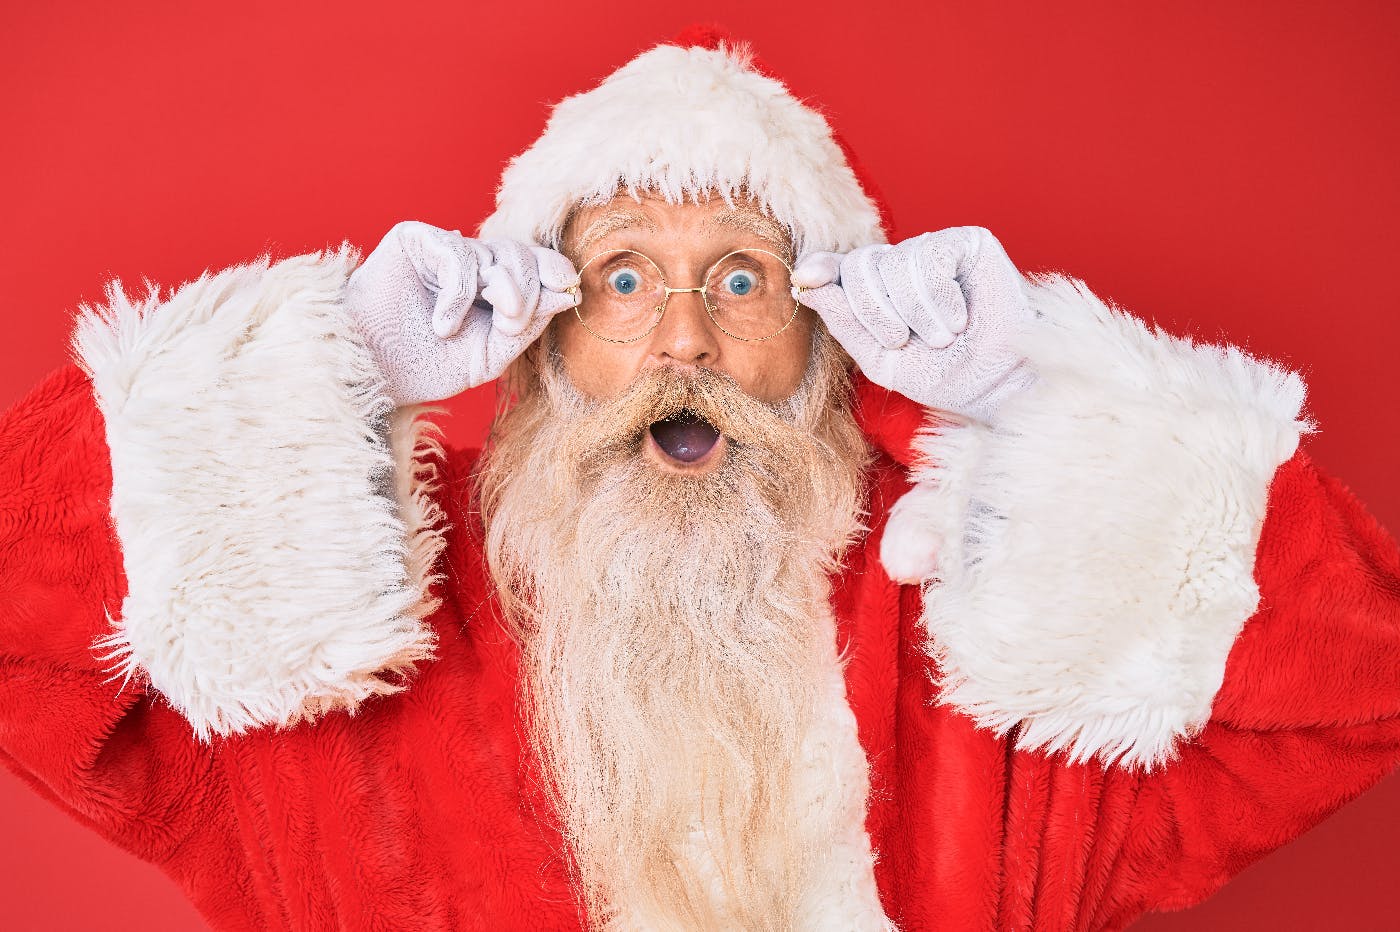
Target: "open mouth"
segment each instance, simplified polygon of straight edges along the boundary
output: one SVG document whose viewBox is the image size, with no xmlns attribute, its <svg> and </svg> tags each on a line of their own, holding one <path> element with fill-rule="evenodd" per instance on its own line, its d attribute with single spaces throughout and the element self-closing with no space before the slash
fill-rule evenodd
<svg viewBox="0 0 1400 932">
<path fill-rule="evenodd" d="M 720 431 L 698 414 L 687 410 L 665 419 L 657 421 L 650 425 L 649 431 L 658 448 L 667 456 L 681 463 L 692 464 L 701 460 L 714 449 L 720 438 Z"/>
</svg>

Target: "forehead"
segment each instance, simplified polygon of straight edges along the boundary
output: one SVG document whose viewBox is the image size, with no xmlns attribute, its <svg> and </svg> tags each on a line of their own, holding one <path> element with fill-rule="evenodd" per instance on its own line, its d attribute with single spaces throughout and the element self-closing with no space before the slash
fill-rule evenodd
<svg viewBox="0 0 1400 932">
<path fill-rule="evenodd" d="M 731 239 L 757 239 L 783 255 L 790 251 L 790 237 L 787 228 L 751 202 L 737 201 L 731 206 L 718 196 L 705 200 L 671 204 L 658 197 L 647 196 L 638 199 L 620 193 L 607 203 L 582 207 L 570 219 L 564 230 L 564 246 L 577 254 L 585 254 L 613 235 L 622 231 L 648 238 L 678 234 L 687 238 L 702 236 Z"/>
</svg>

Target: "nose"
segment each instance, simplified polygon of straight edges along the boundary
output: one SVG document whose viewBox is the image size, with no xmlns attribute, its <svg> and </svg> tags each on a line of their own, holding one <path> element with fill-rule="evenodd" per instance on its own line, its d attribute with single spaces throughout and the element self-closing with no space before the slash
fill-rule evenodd
<svg viewBox="0 0 1400 932">
<path fill-rule="evenodd" d="M 651 355 L 659 361 L 692 365 L 714 366 L 718 358 L 720 346 L 716 329 L 705 307 L 703 295 L 697 291 L 679 291 L 671 294 L 661 321 L 652 337 Z"/>
</svg>

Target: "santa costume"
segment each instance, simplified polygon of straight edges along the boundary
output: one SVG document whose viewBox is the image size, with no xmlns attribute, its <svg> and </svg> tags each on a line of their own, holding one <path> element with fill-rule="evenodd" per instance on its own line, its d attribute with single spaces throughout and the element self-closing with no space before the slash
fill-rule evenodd
<svg viewBox="0 0 1400 932">
<path fill-rule="evenodd" d="M 827 857 L 801 893 L 799 929 L 1121 930 L 1144 912 L 1194 905 L 1263 854 L 1297 836 L 1400 765 L 1400 549 L 1341 482 L 1318 469 L 1299 442 L 1311 429 L 1299 374 L 1235 347 L 1179 339 L 1096 297 L 1081 281 L 1054 274 L 1024 283 L 1037 317 L 1026 351 L 1039 379 L 986 422 L 954 423 L 857 375 L 856 415 L 876 458 L 867 473 L 868 527 L 833 574 L 823 617 L 832 650 L 817 755 L 796 779 L 828 832 Z M 386 411 L 382 373 L 342 307 L 358 252 L 348 248 L 231 268 L 135 302 L 118 291 L 78 320 L 74 363 L 54 372 L 0 420 L 0 756 L 39 793 L 178 882 L 214 929 L 554 930 L 588 925 L 519 726 L 519 648 L 503 629 L 473 496 L 474 451 L 442 447 L 418 407 Z M 644 53 L 592 90 L 561 102 L 542 137 L 509 167 L 482 236 L 548 243 L 578 201 L 621 184 L 679 200 L 695 189 L 746 187 L 789 229 L 799 250 L 844 252 L 888 237 L 880 201 L 826 121 L 735 46 L 698 32 Z M 620 915 L 615 928 L 646 928 L 645 917 Z"/>
</svg>

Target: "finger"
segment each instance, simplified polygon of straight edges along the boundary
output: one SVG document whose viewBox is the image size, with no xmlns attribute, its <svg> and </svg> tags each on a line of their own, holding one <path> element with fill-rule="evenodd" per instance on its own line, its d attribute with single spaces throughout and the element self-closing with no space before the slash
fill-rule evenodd
<svg viewBox="0 0 1400 932">
<path fill-rule="evenodd" d="M 476 296 L 479 283 L 477 259 L 462 237 L 442 231 L 428 229 L 417 240 L 425 269 L 432 280 L 424 283 L 436 292 L 432 316 L 432 327 L 436 337 L 446 338 L 457 332 L 468 309 Z"/>
<path fill-rule="evenodd" d="M 446 339 L 452 337 L 460 330 L 462 323 L 471 307 L 473 298 L 461 292 L 442 292 L 436 297 L 431 319 L 431 326 L 434 334 L 440 339 Z"/>
<path fill-rule="evenodd" d="M 1003 321 L 1021 321 L 1029 318 L 1032 313 L 1024 289 L 1024 278 L 1012 262 L 999 240 L 986 228 L 968 228 L 976 248 L 968 250 L 971 257 L 960 267 L 959 280 L 968 299 L 970 314 L 983 318 L 994 317 Z"/>
<path fill-rule="evenodd" d="M 534 256 L 542 288 L 555 292 L 564 292 L 578 284 L 579 276 L 572 263 L 566 256 L 554 250 L 539 246 L 530 246 L 530 251 Z"/>
<path fill-rule="evenodd" d="M 470 308 L 459 333 L 442 344 L 443 355 L 456 370 L 468 374 L 467 387 L 473 387 L 495 378 L 497 374 L 489 370 L 492 338 L 495 334 L 492 309 L 479 302 Z"/>
<path fill-rule="evenodd" d="M 572 309 L 576 305 L 573 296 L 566 292 L 542 291 L 539 306 L 535 314 L 531 315 L 524 329 L 518 334 L 498 334 L 495 338 L 501 345 L 496 351 L 498 355 L 509 354 L 506 364 L 529 345 L 539 339 L 555 314 Z"/>
<path fill-rule="evenodd" d="M 842 258 L 841 254 L 830 252 L 817 252 L 807 256 L 794 268 L 791 277 L 792 284 L 803 289 L 813 289 L 838 282 L 841 262 Z"/>
<path fill-rule="evenodd" d="M 541 326 L 558 313 L 574 308 L 578 302 L 577 292 L 564 291 L 542 291 L 538 307 L 533 317 L 541 319 Z"/>
<path fill-rule="evenodd" d="M 944 321 L 945 311 L 937 309 L 941 306 L 932 299 L 923 298 L 908 308 L 901 308 L 901 313 L 915 337 L 931 347 L 938 349 L 946 348 L 956 341 L 957 336 Z M 961 296 L 958 301 L 961 306 Z"/>
<path fill-rule="evenodd" d="M 525 328 L 530 316 L 527 310 L 526 301 L 513 274 L 500 266 L 492 266 L 485 270 L 484 279 L 486 283 L 482 291 L 482 297 L 490 305 L 495 328 L 506 334 L 518 334 Z"/>
<path fill-rule="evenodd" d="M 941 319 L 947 311 L 947 299 L 937 300 L 935 292 L 929 288 L 929 276 L 920 260 L 922 250 L 903 244 L 880 255 L 876 271 L 879 278 L 879 290 L 888 295 L 896 316 L 911 331 L 927 344 L 940 349 L 953 342 L 953 336 Z M 945 291 L 957 289 L 955 284 L 949 279 Z"/>
<path fill-rule="evenodd" d="M 495 312 L 491 309 L 478 305 L 473 307 L 458 337 L 446 343 L 445 350 L 457 370 L 471 374 L 467 387 L 474 387 L 500 377 L 508 367 L 539 335 L 547 321 L 536 316 L 531 318 L 528 327 L 520 334 L 505 333 L 500 329 Z"/>
<path fill-rule="evenodd" d="M 910 337 L 910 330 L 890 298 L 879 270 L 879 263 L 884 255 L 893 251 L 894 247 L 881 245 L 861 248 L 847 255 L 842 264 L 842 286 L 853 313 L 880 345 L 888 349 L 897 349 L 907 343 Z M 902 257 L 896 257 L 896 261 L 903 261 Z"/>
<path fill-rule="evenodd" d="M 957 237 L 958 249 L 953 253 L 952 260 L 955 266 L 955 276 L 964 282 L 998 252 L 1004 253 L 997 238 L 986 228 L 973 226 L 954 228 L 946 232 Z"/>
<path fill-rule="evenodd" d="M 948 330 L 948 335 L 937 335 L 936 342 L 949 343 L 949 336 L 959 334 L 967 328 L 967 303 L 959 271 L 961 262 L 964 268 L 969 251 L 975 254 L 976 242 L 967 234 L 971 228 L 957 227 L 920 235 L 900 244 L 902 249 L 908 249 L 916 267 L 915 286 L 920 294 L 920 300 L 937 309 L 943 325 Z"/>
<path fill-rule="evenodd" d="M 967 325 L 967 302 L 962 289 L 954 279 L 947 277 L 929 263 L 924 249 L 914 253 L 914 269 L 909 281 L 913 292 L 910 310 L 905 315 L 905 320 L 916 334 L 933 348 L 944 348 L 952 344 Z"/>
<path fill-rule="evenodd" d="M 837 285 L 827 285 L 802 292 L 800 299 L 802 304 L 816 312 L 837 342 L 862 366 L 880 349 L 879 344 L 855 315 L 842 288 Z"/>
<path fill-rule="evenodd" d="M 493 241 L 485 244 L 492 253 L 493 261 L 482 276 L 485 284 L 481 296 L 492 306 L 494 327 L 507 334 L 517 335 L 525 329 L 539 302 L 541 286 L 536 257 L 526 245 L 512 241 Z"/>
</svg>

